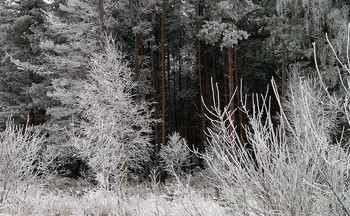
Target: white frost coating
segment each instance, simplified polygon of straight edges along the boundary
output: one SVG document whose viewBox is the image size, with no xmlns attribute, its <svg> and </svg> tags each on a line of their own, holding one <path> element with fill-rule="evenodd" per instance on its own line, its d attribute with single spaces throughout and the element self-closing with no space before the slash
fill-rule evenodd
<svg viewBox="0 0 350 216">
<path fill-rule="evenodd" d="M 21 193 L 19 188 L 28 188 L 30 185 L 37 184 L 38 187 L 42 178 L 49 172 L 48 168 L 50 161 L 46 159 L 47 153 L 43 147 L 44 142 L 38 131 L 28 125 L 16 126 L 11 118 L 10 118 L 8 119 L 5 131 L 0 133 L 0 204 L 2 207 L 8 204 L 8 199 L 11 200 L 13 196 L 19 196 L 15 193 Z"/>
<path fill-rule="evenodd" d="M 171 135 L 169 135 L 169 141 L 168 141 L 166 146 L 162 146 L 160 151 L 159 154 L 161 164 L 164 166 L 165 170 L 169 171 L 171 174 L 174 170 L 175 171 L 177 175 L 181 174 L 181 168 L 189 165 L 190 153 L 186 140 L 179 135 L 180 134 L 176 132 Z"/>
<path fill-rule="evenodd" d="M 347 121 L 347 128 L 350 124 L 349 97 L 349 79 L 340 80 L 347 93 L 344 98 L 338 98 L 329 93 L 318 68 L 319 80 L 302 77 L 298 77 L 298 72 L 302 69 L 295 67 L 291 69 L 294 75 L 290 81 L 287 97 L 282 108 L 280 101 L 278 101 L 281 106 L 279 124 L 277 128 L 270 113 L 269 97 L 261 96 L 260 103 L 255 103 L 260 97 L 255 94 L 252 100 L 252 109 L 248 109 L 246 100 L 242 100 L 242 109 L 248 117 L 248 123 L 249 127 L 245 127 L 246 140 L 242 141 L 240 137 L 234 130 L 230 134 L 230 127 L 235 128 L 229 107 L 220 108 L 220 100 L 215 101 L 215 105 L 210 109 L 212 127 L 208 129 L 208 138 L 209 150 L 201 155 L 216 177 L 217 185 L 229 200 L 230 206 L 240 214 L 257 215 L 350 215 L 349 166 L 349 153 L 340 139 L 336 142 L 332 141 L 332 134 L 337 125 L 339 113 L 343 113 Z M 343 70 L 349 74 L 349 61 L 342 64 L 335 49 L 331 47 Z M 279 100 L 278 90 L 275 83 L 273 81 L 273 88 Z M 346 47 L 349 53 L 349 41 Z M 348 30 L 348 42 L 350 36 Z"/>
<path fill-rule="evenodd" d="M 150 145 L 151 126 L 153 121 L 151 117 L 152 113 L 149 109 L 149 103 L 143 100 L 136 101 L 132 92 L 135 90 L 137 84 L 133 80 L 133 72 L 129 67 L 122 53 L 110 37 L 106 37 L 104 51 L 105 52 L 92 55 L 88 80 L 82 83 L 78 90 L 77 98 L 78 102 L 77 106 L 84 120 L 77 125 L 73 134 L 74 145 L 77 149 L 79 155 L 87 161 L 89 166 L 92 170 L 103 189 L 111 189 L 119 190 L 124 184 L 123 179 L 127 178 L 128 169 L 139 170 L 146 163 L 150 160 L 150 156 L 151 144 Z"/>
<path fill-rule="evenodd" d="M 200 38 L 213 45 L 216 43 L 220 43 L 221 47 L 231 47 L 236 44 L 238 44 L 239 40 L 247 39 L 249 34 L 245 31 L 238 29 L 236 23 L 242 19 L 245 15 L 251 11 L 254 7 L 253 3 L 249 0 L 241 1 L 229 0 L 221 1 L 217 1 L 213 2 L 208 0 L 203 3 L 208 7 L 206 14 L 210 21 L 205 21 L 200 30 L 197 36 Z"/>
</svg>

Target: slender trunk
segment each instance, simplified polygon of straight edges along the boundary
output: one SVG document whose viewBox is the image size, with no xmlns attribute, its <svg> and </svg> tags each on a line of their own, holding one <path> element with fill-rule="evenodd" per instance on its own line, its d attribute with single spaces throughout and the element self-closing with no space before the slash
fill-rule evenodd
<svg viewBox="0 0 350 216">
<path fill-rule="evenodd" d="M 143 59 L 144 52 L 144 48 L 143 43 L 144 43 L 143 39 L 143 35 L 141 32 L 140 39 L 140 57 L 141 55 L 140 61 L 141 71 L 138 72 L 141 74 L 141 77 L 144 70 L 144 63 L 143 61 L 144 57 Z"/>
<path fill-rule="evenodd" d="M 254 79 L 254 96 L 252 101 L 253 101 L 251 105 L 251 113 L 253 113 L 252 109 L 253 109 L 257 110 L 259 106 L 259 101 L 258 97 L 259 89 L 259 79 L 255 78 L 257 79 Z"/>
<path fill-rule="evenodd" d="M 284 103 L 286 87 L 286 55 L 286 48 L 285 41 L 286 40 L 282 39 L 282 77 L 281 92 L 281 96 L 282 96 L 281 100 L 282 106 Z M 285 33 L 285 29 L 283 29 L 282 32 L 283 36 Z M 285 22 L 286 21 L 283 21 L 283 25 Z"/>
<path fill-rule="evenodd" d="M 241 96 L 240 93 L 241 90 L 240 85 L 240 80 L 238 70 L 238 46 L 239 45 L 235 44 L 235 75 L 236 81 L 237 93 L 237 104 L 239 119 L 239 125 L 240 131 L 241 141 L 243 141 L 243 133 L 244 135 L 243 127 L 242 110 L 240 108 L 241 104 L 240 97 Z"/>
<path fill-rule="evenodd" d="M 31 27 L 31 23 L 29 23 L 28 26 L 28 58 L 28 62 L 31 63 L 32 61 L 33 49 L 32 51 L 31 42 L 32 44 L 31 39 L 32 34 Z M 33 125 L 34 121 L 34 112 L 33 108 L 29 108 L 28 113 L 28 126 Z M 31 70 L 29 70 L 29 86 L 32 87 L 34 79 L 33 71 Z"/>
<path fill-rule="evenodd" d="M 213 66 L 212 70 L 213 82 L 216 83 L 216 58 L 215 60 L 216 56 L 215 51 L 215 47 L 216 46 L 212 45 L 212 62 Z"/>
<path fill-rule="evenodd" d="M 155 62 L 154 43 L 153 24 L 153 20 L 152 13 L 150 14 L 151 32 L 150 32 L 152 40 L 151 41 L 151 51 L 152 69 L 153 87 L 153 97 L 155 105 L 155 109 L 154 116 L 156 120 L 158 118 L 158 114 L 157 95 L 157 82 L 156 77 Z M 155 124 L 155 139 L 156 153 L 159 150 L 157 146 L 158 146 L 158 124 Z"/>
<path fill-rule="evenodd" d="M 227 68 L 226 53 L 226 49 L 224 46 L 223 51 L 223 62 L 224 66 L 223 64 L 224 70 L 223 69 L 224 73 L 223 75 L 224 83 L 224 94 L 225 106 L 227 106 L 229 101 L 228 97 L 229 93 L 228 95 L 227 79 Z"/>
<path fill-rule="evenodd" d="M 136 90 L 136 99 L 138 103 L 139 101 L 140 96 L 139 83 L 139 65 L 138 42 L 138 34 L 139 33 L 135 32 L 134 41 L 134 47 L 135 65 L 135 79 L 137 83 Z M 137 10 L 136 12 L 137 4 L 137 0 L 135 0 L 135 12 L 134 10 L 135 15 L 134 22 L 135 22 L 134 26 L 137 26 L 138 22 L 137 21 L 137 14 L 136 16 Z"/>
<path fill-rule="evenodd" d="M 135 33 L 134 42 L 134 47 L 135 63 L 135 79 L 137 83 L 136 90 L 136 99 L 139 103 L 140 94 L 139 87 L 139 63 L 138 46 L 138 38 L 137 33 Z"/>
<path fill-rule="evenodd" d="M 285 97 L 286 81 L 286 65 L 285 44 L 284 39 L 282 42 L 282 84 L 281 88 L 282 102 L 283 102 Z"/>
<path fill-rule="evenodd" d="M 175 131 L 179 131 L 176 129 L 178 129 L 177 118 L 177 109 L 176 104 L 177 106 L 176 99 L 176 68 L 173 73 L 173 87 L 174 85 L 173 92 L 173 115 L 172 113 L 173 119 L 173 127 Z"/>
<path fill-rule="evenodd" d="M 313 31 L 313 34 L 315 46 L 315 54 L 316 62 L 318 65 L 318 51 L 317 40 L 318 36 L 316 31 Z M 318 30 L 319 29 L 322 27 L 318 26 Z M 317 25 L 316 22 L 315 25 Z"/>
<path fill-rule="evenodd" d="M 212 92 L 214 94 L 212 99 L 211 100 L 217 101 L 218 94 L 215 87 L 216 83 L 216 67 L 215 63 L 216 65 L 215 56 L 215 47 L 216 46 L 212 45 L 212 64 L 213 64 L 212 68 L 213 66 L 212 71 L 212 75 L 214 87 L 213 89 L 215 90 Z"/>
<path fill-rule="evenodd" d="M 204 121 L 204 107 L 202 101 L 203 93 L 202 86 L 202 80 L 201 61 L 201 42 L 199 38 L 197 39 L 198 59 L 198 70 L 199 88 L 199 95 L 200 113 L 200 131 L 201 137 L 200 141 L 201 141 L 202 150 L 204 150 L 204 132 L 205 128 Z M 197 0 L 197 32 L 199 32 L 200 26 L 200 22 L 199 18 L 200 14 L 200 2 L 201 1 Z"/>
<path fill-rule="evenodd" d="M 31 63 L 32 61 L 32 59 L 33 51 L 31 46 L 32 42 L 30 40 L 31 35 L 32 37 L 31 24 L 28 24 L 28 36 L 29 34 L 28 43 L 28 62 Z M 31 87 L 33 83 L 33 71 L 31 70 L 29 70 L 29 82 L 30 80 L 29 86 Z"/>
<path fill-rule="evenodd" d="M 103 0 L 99 0 L 98 4 L 99 14 L 99 19 L 100 23 L 99 30 L 99 36 L 100 48 L 100 52 L 103 52 L 104 48 L 103 34 L 104 28 L 104 13 Z"/>
<path fill-rule="evenodd" d="M 231 101 L 230 105 L 229 103 L 230 111 L 232 113 L 233 113 L 235 108 L 234 104 L 234 100 L 231 100 L 234 95 L 234 87 L 233 70 L 233 56 L 232 58 L 233 52 L 233 48 L 231 47 L 229 47 L 228 59 L 229 63 L 229 98 Z M 235 114 L 231 116 L 235 126 L 237 123 L 235 119 Z M 234 128 L 230 127 L 230 133 L 234 130 L 232 129 Z"/>
<path fill-rule="evenodd" d="M 169 41 L 169 37 L 167 34 L 167 105 L 168 109 L 167 110 L 168 120 L 169 132 L 172 133 L 173 129 L 172 111 L 171 100 L 171 96 L 170 79 L 170 54 Z"/>
<path fill-rule="evenodd" d="M 165 117 L 166 113 L 166 109 L 165 102 L 166 104 L 165 85 L 165 49 L 164 45 L 165 35 L 165 0 L 163 0 L 162 3 L 162 36 L 161 40 L 162 58 L 162 144 L 165 145 L 166 145 L 166 134 L 165 125 L 166 121 Z"/>
<path fill-rule="evenodd" d="M 116 14 L 116 21 L 117 19 L 116 26 L 116 31 L 117 41 L 119 41 L 119 43 L 121 39 L 120 26 L 119 21 L 120 23 L 119 18 L 119 12 L 117 9 Z"/>
<path fill-rule="evenodd" d="M 204 50 L 203 52 L 204 66 L 204 87 L 203 91 L 204 99 L 205 102 L 209 100 L 210 105 L 212 105 L 211 97 L 211 93 L 209 85 L 209 81 L 208 66 L 206 51 L 206 47 L 204 43 L 202 41 L 202 46 Z"/>
<path fill-rule="evenodd" d="M 193 137 L 190 135 L 191 133 L 190 117 L 189 112 L 186 112 L 186 136 L 185 136 L 189 142 L 190 143 L 194 143 Z M 187 74 L 187 78 L 186 87 L 187 91 L 189 91 L 191 86 L 191 79 L 189 74 Z"/>
<path fill-rule="evenodd" d="M 184 99 L 180 98 L 180 116 L 181 132 L 181 136 L 184 137 L 184 107 L 183 100 Z M 179 91 L 182 92 L 182 66 L 181 61 L 181 57 L 180 53 L 178 57 L 179 59 Z"/>
</svg>

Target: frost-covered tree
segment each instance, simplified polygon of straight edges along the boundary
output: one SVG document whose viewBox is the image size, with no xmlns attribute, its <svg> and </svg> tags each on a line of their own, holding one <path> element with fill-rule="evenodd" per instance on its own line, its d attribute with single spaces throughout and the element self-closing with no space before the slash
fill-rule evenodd
<svg viewBox="0 0 350 216">
<path fill-rule="evenodd" d="M 190 162 L 190 151 L 188 146 L 186 140 L 179 135 L 179 133 L 175 132 L 171 135 L 169 135 L 167 145 L 162 147 L 159 153 L 160 161 L 160 162 L 164 169 L 170 173 L 174 172 L 174 170 L 176 175 L 182 174 L 181 173 L 181 169 L 184 167 L 188 166 Z"/>
<path fill-rule="evenodd" d="M 69 0 L 63 4 L 59 4 L 57 9 L 46 14 L 46 22 L 48 30 L 52 36 L 41 43 L 42 49 L 46 51 L 46 60 L 48 65 L 47 72 L 51 74 L 50 80 L 52 85 L 49 90 L 48 96 L 55 100 L 57 105 L 50 107 L 47 112 L 51 116 L 50 125 L 52 133 L 56 131 L 61 132 L 63 128 L 67 125 L 67 121 L 75 114 L 77 110 L 74 106 L 75 102 L 73 88 L 81 79 L 85 79 L 89 65 L 89 56 L 99 50 L 99 24 L 98 7 L 97 3 L 89 3 L 78 0 Z"/>
<path fill-rule="evenodd" d="M 280 63 L 280 71 L 282 84 L 281 85 L 281 93 L 283 98 L 285 95 L 288 66 L 297 63 L 303 65 L 305 73 L 314 72 L 313 50 L 312 43 L 316 42 L 316 56 L 318 64 L 328 72 L 324 74 L 332 89 L 339 84 L 337 81 L 338 80 L 336 67 L 336 63 L 333 58 L 329 58 L 330 50 L 324 36 L 327 32 L 331 41 L 338 49 L 340 53 L 346 41 L 346 35 L 343 30 L 349 21 L 349 5 L 341 0 L 332 1 L 328 0 L 313 1 L 311 0 L 299 0 L 295 1 L 285 0 L 276 0 L 276 14 L 268 18 L 269 22 L 268 28 L 271 33 L 267 46 L 273 48 L 274 52 L 278 58 Z"/>
<path fill-rule="evenodd" d="M 77 107 L 80 113 L 82 119 L 75 127 L 74 137 L 73 141 L 79 155 L 86 161 L 88 166 L 96 176 L 102 186 L 107 188 L 120 189 L 124 184 L 123 180 L 127 181 L 127 174 L 133 170 L 142 170 L 143 166 L 150 161 L 150 156 L 152 148 L 150 141 L 152 133 L 151 128 L 154 121 L 151 117 L 153 111 L 149 109 L 150 104 L 144 100 L 136 101 L 134 93 L 137 85 L 133 78 L 134 71 L 129 67 L 124 55 L 120 49 L 120 46 L 114 43 L 112 38 L 107 37 L 105 41 L 104 52 L 92 54 L 90 62 L 90 68 L 87 81 L 82 81 L 77 89 Z"/>
<path fill-rule="evenodd" d="M 65 1 L 56 1 L 52 3 L 45 13 L 45 28 L 47 29 L 45 37 L 41 37 L 40 46 L 43 53 L 43 59 L 44 63 L 40 65 L 41 69 L 49 81 L 46 87 L 47 96 L 51 102 L 46 111 L 48 119 L 43 128 L 47 131 L 49 142 L 57 147 L 57 158 L 67 163 L 72 157 L 70 147 L 69 139 L 66 132 L 69 128 L 72 117 L 78 118 L 78 109 L 76 106 L 76 93 L 75 89 L 81 81 L 86 79 L 90 65 L 90 60 L 91 54 L 101 51 L 102 42 L 100 36 L 103 31 L 111 29 L 116 23 L 112 13 L 113 8 L 111 1 L 103 0 L 103 9 L 99 8 L 102 6 L 96 1 L 69 0 Z"/>
</svg>

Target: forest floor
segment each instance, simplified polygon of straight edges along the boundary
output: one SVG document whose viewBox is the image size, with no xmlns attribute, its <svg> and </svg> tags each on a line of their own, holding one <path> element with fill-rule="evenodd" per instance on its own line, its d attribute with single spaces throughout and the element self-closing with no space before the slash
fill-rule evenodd
<svg viewBox="0 0 350 216">
<path fill-rule="evenodd" d="M 19 188 L 6 205 L 0 208 L 0 215 L 55 215 L 59 216 L 68 215 L 108 215 L 143 216 L 184 216 L 188 215 L 207 216 L 233 215 L 233 212 L 227 207 L 223 198 L 217 197 L 218 193 L 213 186 L 201 181 L 192 181 L 188 184 L 175 181 L 169 181 L 164 184 L 160 184 L 144 183 L 140 184 L 132 183 L 127 187 L 127 194 L 121 199 L 118 193 L 109 190 L 95 189 L 90 186 L 85 185 L 80 181 L 70 180 L 63 189 L 58 189 L 57 185 L 51 189 L 46 188 L 40 189 L 34 186 L 23 188 Z"/>
</svg>

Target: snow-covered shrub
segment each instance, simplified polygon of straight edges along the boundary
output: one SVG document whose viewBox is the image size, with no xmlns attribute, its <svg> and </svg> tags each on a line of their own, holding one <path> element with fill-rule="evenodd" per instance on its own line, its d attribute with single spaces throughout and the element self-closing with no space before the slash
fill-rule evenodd
<svg viewBox="0 0 350 216">
<path fill-rule="evenodd" d="M 150 104 L 144 100 L 136 101 L 135 96 L 133 93 L 136 88 L 137 84 L 133 79 L 134 72 L 129 67 L 124 55 L 121 51 L 119 45 L 115 44 L 111 38 L 106 37 L 104 50 L 102 53 L 92 54 L 91 63 L 87 81 L 83 82 L 77 90 L 78 91 L 77 106 L 81 112 L 82 120 L 76 125 L 72 137 L 79 156 L 86 160 L 89 168 L 94 174 L 99 183 L 99 185 L 105 189 L 120 189 L 122 185 L 127 184 L 127 175 L 130 170 L 141 170 L 143 165 L 150 161 L 150 154 L 152 147 L 150 142 L 151 138 L 151 126 L 154 121 L 151 116 L 153 112 L 149 109 Z"/>
<path fill-rule="evenodd" d="M 42 179 L 46 177 L 47 167 L 50 161 L 45 159 L 47 159 L 46 152 L 43 145 L 43 139 L 39 132 L 29 125 L 17 125 L 9 118 L 6 125 L 6 129 L 0 133 L 0 202 L 1 206 L 6 207 L 6 205 L 13 201 L 18 202 L 21 195 L 25 194 L 28 187 L 34 184 L 40 185 Z"/>
<path fill-rule="evenodd" d="M 183 138 L 176 132 L 175 132 L 167 138 L 169 138 L 169 139 L 166 146 L 162 146 L 162 147 L 159 153 L 160 161 L 160 162 L 164 169 L 170 173 L 174 173 L 174 171 L 177 175 L 181 173 L 181 169 L 184 167 L 189 165 L 190 161 L 190 151 L 187 145 L 185 138 Z"/>
<path fill-rule="evenodd" d="M 349 103 L 349 84 L 343 85 L 348 95 L 340 99 L 330 95 L 322 80 L 295 76 L 290 77 L 288 93 L 283 104 L 279 101 L 280 107 L 280 115 L 278 127 L 275 125 L 270 110 L 270 100 L 265 96 L 253 95 L 251 110 L 249 109 L 246 100 L 242 100 L 242 110 L 248 118 L 248 124 L 245 128 L 245 140 L 241 139 L 240 135 L 236 133 L 233 118 L 228 105 L 221 110 L 219 98 L 212 108 L 207 110 L 211 113 L 212 126 L 207 130 L 208 140 L 208 151 L 202 154 L 203 159 L 214 174 L 219 187 L 227 202 L 239 215 L 350 215 L 350 207 L 349 173 L 344 165 L 348 163 L 349 153 L 342 147 L 341 140 L 334 142 L 331 137 L 337 129 L 338 112 L 343 112 L 348 119 L 348 126 L 350 126 Z M 298 74 L 299 67 L 294 67 L 291 72 Z M 275 93 L 279 99 L 277 88 L 273 81 Z M 349 74 L 349 66 L 342 64 Z"/>
</svg>

